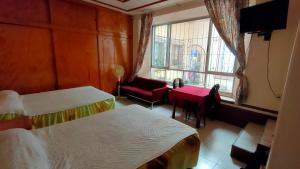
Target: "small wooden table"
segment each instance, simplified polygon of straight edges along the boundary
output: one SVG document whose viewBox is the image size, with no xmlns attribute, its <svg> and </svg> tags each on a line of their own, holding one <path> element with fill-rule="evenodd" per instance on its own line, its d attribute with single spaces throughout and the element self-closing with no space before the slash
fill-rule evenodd
<svg viewBox="0 0 300 169">
<path fill-rule="evenodd" d="M 173 102 L 173 110 L 172 117 L 174 120 L 175 116 L 175 115 L 177 103 L 181 102 L 184 100 L 185 100 L 197 103 L 198 105 L 198 111 L 196 114 L 197 117 L 196 126 L 198 129 L 200 126 L 200 114 L 205 112 L 205 99 L 209 94 L 210 90 L 205 88 L 192 86 L 185 86 L 183 87 L 174 89 L 170 92 L 169 97 L 170 101 Z"/>
</svg>

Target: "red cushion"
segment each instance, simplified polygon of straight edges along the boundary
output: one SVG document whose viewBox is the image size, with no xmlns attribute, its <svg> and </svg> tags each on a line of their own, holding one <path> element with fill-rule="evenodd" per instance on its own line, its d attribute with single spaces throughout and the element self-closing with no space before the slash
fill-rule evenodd
<svg viewBox="0 0 300 169">
<path fill-rule="evenodd" d="M 147 90 L 151 90 L 151 91 L 157 88 L 167 87 L 167 83 L 163 81 L 151 79 L 144 78 L 140 77 L 136 77 L 133 82 L 131 82 L 130 86 L 134 86 Z"/>
<path fill-rule="evenodd" d="M 122 91 L 123 91 L 129 94 L 139 97 L 143 99 L 150 100 L 152 100 L 152 91 L 147 90 L 143 89 L 133 86 L 123 86 L 121 87 Z"/>
<path fill-rule="evenodd" d="M 32 128 L 32 123 L 31 119 L 27 116 L 23 116 L 25 117 L 21 117 L 14 119 L 10 120 L 0 121 L 0 131 L 6 130 L 14 128 L 23 128 L 29 130 Z"/>
</svg>

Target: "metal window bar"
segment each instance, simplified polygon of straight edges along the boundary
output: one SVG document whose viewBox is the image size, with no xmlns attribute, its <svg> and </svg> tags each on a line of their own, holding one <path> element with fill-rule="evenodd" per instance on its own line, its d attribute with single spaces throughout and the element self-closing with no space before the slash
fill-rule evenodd
<svg viewBox="0 0 300 169">
<path fill-rule="evenodd" d="M 213 83 L 218 82 L 222 86 L 228 86 L 232 89 L 229 93 L 231 93 L 232 95 L 233 85 L 229 84 L 229 81 L 221 77 L 227 77 L 233 79 L 230 83 L 234 82 L 234 72 L 236 65 L 236 61 L 234 57 L 234 67 L 229 69 L 234 70 L 229 72 L 228 65 L 226 68 L 226 64 L 231 62 L 223 59 L 226 58 L 224 55 L 228 55 L 225 51 L 226 49 L 219 36 L 212 36 L 213 32 L 213 25 L 210 19 L 208 23 L 209 25 L 207 38 L 205 35 L 204 30 L 205 25 L 202 23 L 202 29 L 200 29 L 201 25 L 201 19 L 198 19 L 181 22 L 171 23 L 159 26 L 167 26 L 166 48 L 165 52 L 164 61 L 165 61 L 164 66 L 160 66 L 153 64 L 153 57 L 151 60 L 151 69 L 159 69 L 160 71 L 164 69 L 164 80 L 170 82 L 173 77 L 178 77 L 178 72 L 181 72 L 181 79 L 187 80 L 185 75 L 192 72 L 199 80 L 199 86 L 202 82 L 203 86 L 207 88 L 211 86 L 208 81 L 208 76 L 213 76 Z M 203 64 L 205 68 L 204 71 L 192 69 L 190 64 L 194 61 L 188 62 L 190 58 L 188 51 L 197 50 L 193 45 L 195 44 L 207 45 L 206 46 L 205 56 L 199 64 L 200 70 Z M 155 53 L 156 31 L 157 26 L 153 26 L 152 45 L 152 58 Z M 211 45 L 213 45 L 212 41 L 214 38 L 218 40 L 219 47 L 216 54 L 211 52 Z M 179 58 L 183 58 L 181 65 L 177 65 L 173 64 L 173 60 L 179 60 Z M 185 49 L 181 51 L 180 42 L 182 42 L 184 46 L 192 46 L 189 50 Z M 217 58 L 216 63 L 211 63 L 210 57 L 215 55 Z M 185 33 L 192 35 L 192 38 L 188 38 L 184 37 Z M 208 68 L 212 65 L 210 64 L 215 64 L 216 68 L 212 70 Z M 175 30 L 175 33 L 180 35 L 173 36 L 172 30 Z M 173 44 L 177 44 L 177 40 L 179 45 L 176 49 Z M 204 73 L 204 81 L 202 81 L 201 76 Z M 151 70 L 151 77 L 154 77 Z M 220 51 L 223 51 L 222 56 L 221 56 Z M 178 56 L 173 56 L 170 54 L 175 54 Z M 220 57 L 224 57 L 221 60 L 220 61 Z M 179 68 L 181 66 L 184 68 Z"/>
</svg>

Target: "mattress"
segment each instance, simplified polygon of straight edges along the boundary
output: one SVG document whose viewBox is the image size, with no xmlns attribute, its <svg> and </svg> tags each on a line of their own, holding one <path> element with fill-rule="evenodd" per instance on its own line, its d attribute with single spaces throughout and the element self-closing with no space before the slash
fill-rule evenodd
<svg viewBox="0 0 300 169">
<path fill-rule="evenodd" d="M 90 86 L 85 86 L 87 87 L 82 87 L 67 89 L 45 92 L 23 95 L 21 96 L 23 100 L 23 104 L 25 111 L 27 115 L 32 117 L 33 123 L 33 127 L 36 128 L 44 127 L 55 124 L 76 119 L 87 116 L 97 113 L 113 109 L 115 104 L 114 96 L 108 93 L 102 91 Z"/>
<path fill-rule="evenodd" d="M 199 153 L 200 143 L 196 130 L 186 125 L 169 118 L 158 115 L 147 109 L 136 105 L 132 105 L 126 107 L 105 112 L 84 118 L 30 131 L 19 129 L 12 129 L 0 133 L 0 146 L 1 150 L 0 155 L 1 166 L 3 169 L 28 168 L 63 169 L 75 168 L 80 169 L 87 169 L 98 168 L 109 169 L 160 168 L 191 168 L 196 165 Z"/>
<path fill-rule="evenodd" d="M 82 106 L 101 101 L 114 98 L 114 96 L 110 94 L 103 91 L 97 89 L 91 86 L 87 86 L 83 87 L 80 87 L 53 91 L 37 93 L 32 94 L 22 95 L 24 108 L 27 113 L 32 116 L 37 115 L 51 113 L 69 109 Z"/>
</svg>

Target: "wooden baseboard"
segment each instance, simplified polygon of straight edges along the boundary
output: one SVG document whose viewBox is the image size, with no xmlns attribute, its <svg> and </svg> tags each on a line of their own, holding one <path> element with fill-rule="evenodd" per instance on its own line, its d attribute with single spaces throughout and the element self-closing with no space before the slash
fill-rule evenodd
<svg viewBox="0 0 300 169">
<path fill-rule="evenodd" d="M 254 153 L 249 152 L 240 148 L 235 146 L 236 145 L 232 145 L 230 156 L 231 154 L 231 158 L 232 157 L 236 159 L 245 163 L 247 163 L 251 162 L 252 158 L 253 160 L 254 154 Z"/>
<path fill-rule="evenodd" d="M 215 113 L 215 119 L 223 121 L 240 127 L 244 127 L 248 122 L 252 122 L 264 125 L 266 123 L 267 119 L 277 119 L 277 114 L 274 112 L 267 111 L 266 109 L 258 109 L 254 107 L 249 107 L 241 105 L 242 106 L 237 106 L 233 104 L 227 103 L 222 103 L 220 107 Z"/>
<path fill-rule="evenodd" d="M 221 107 L 215 112 L 214 113 L 215 117 L 213 117 L 217 120 L 223 121 L 236 126 L 241 127 L 245 127 L 248 122 L 252 122 L 264 125 L 268 119 L 272 119 L 276 120 L 278 112 L 276 111 L 258 107 L 244 104 L 240 105 L 235 105 L 234 102 L 230 101 L 222 100 L 221 103 Z M 166 102 L 170 104 L 172 103 Z"/>
</svg>

